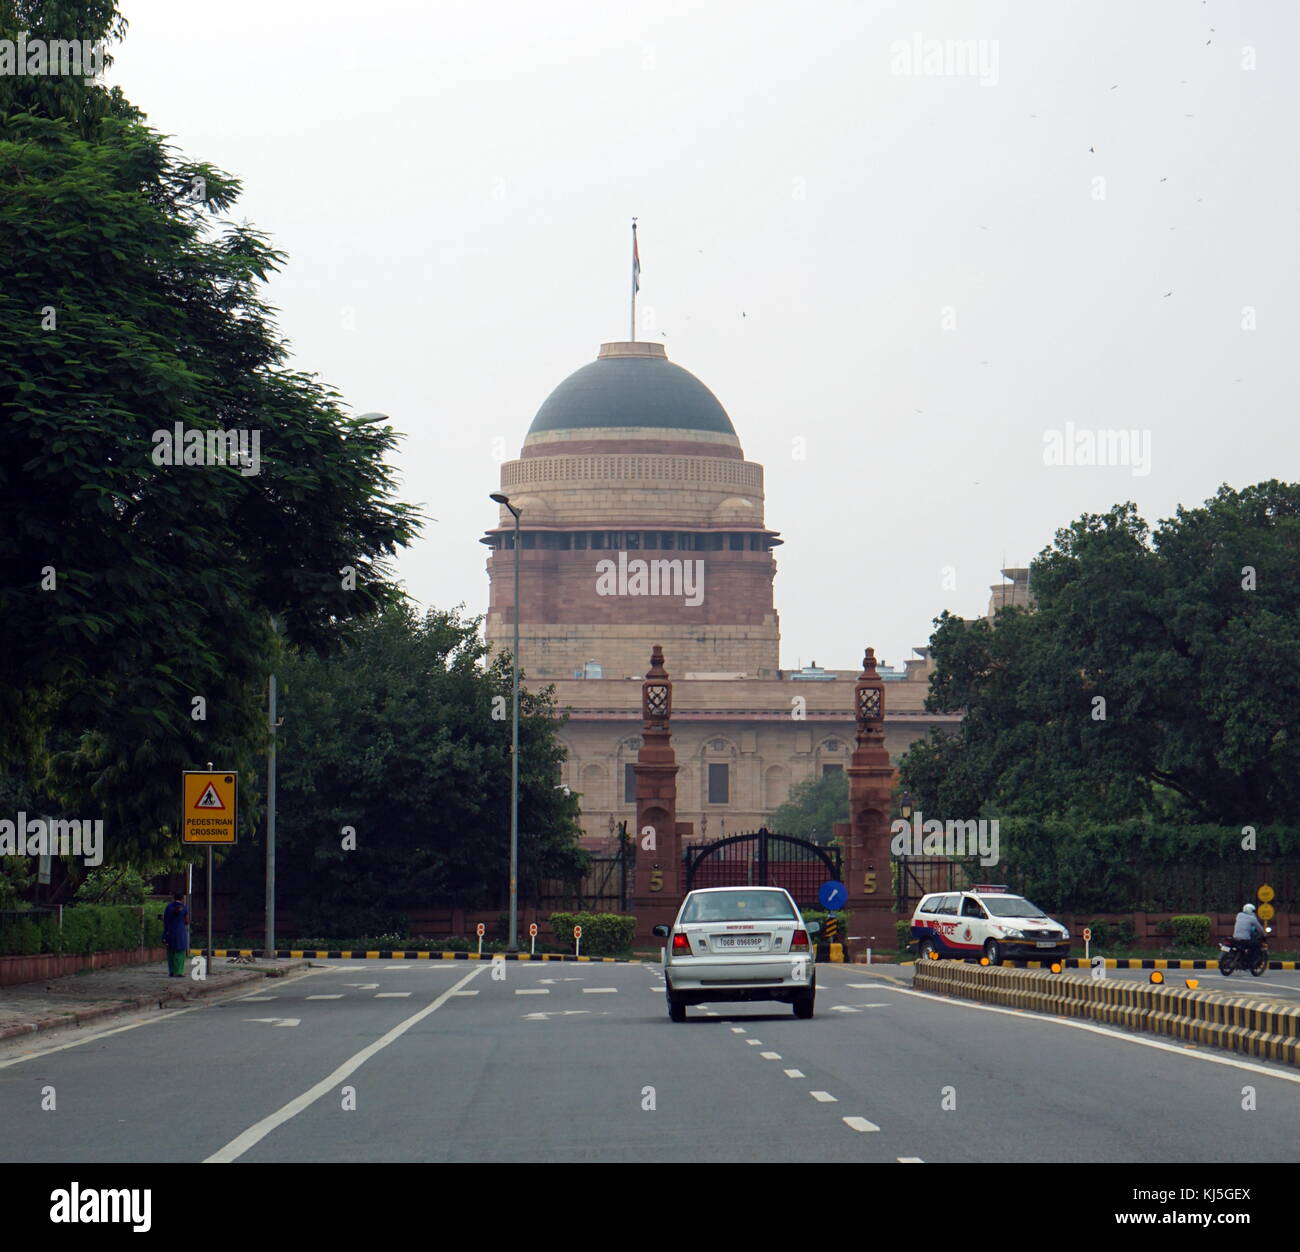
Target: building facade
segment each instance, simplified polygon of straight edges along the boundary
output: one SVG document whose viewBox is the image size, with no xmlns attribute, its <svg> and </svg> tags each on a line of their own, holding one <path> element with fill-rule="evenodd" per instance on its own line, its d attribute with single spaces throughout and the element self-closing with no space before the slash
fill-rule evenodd
<svg viewBox="0 0 1300 1252">
<path fill-rule="evenodd" d="M 855 734 L 853 691 L 857 669 L 781 669 L 780 632 L 773 587 L 780 536 L 765 521 L 762 465 L 747 461 L 729 415 L 704 383 L 670 361 L 661 344 L 627 342 L 602 344 L 598 357 L 563 381 L 541 405 L 517 458 L 502 466 L 500 490 L 520 512 L 520 663 L 529 686 L 555 685 L 559 704 L 570 716 L 561 734 L 569 753 L 561 781 L 582 795 L 584 842 L 594 848 L 606 843 L 618 822 L 635 818 L 633 767 L 641 741 L 640 687 L 652 646 L 659 644 L 673 682 L 678 815 L 703 840 L 757 828 L 786 798 L 793 784 L 848 765 Z M 900 669 L 881 672 L 888 685 L 885 743 L 893 760 L 932 725 L 958 719 L 924 712 L 930 664 L 924 648 Z M 513 645 L 514 520 L 502 505 L 498 525 L 485 534 L 490 594 L 486 631 L 490 646 L 507 650 Z"/>
</svg>

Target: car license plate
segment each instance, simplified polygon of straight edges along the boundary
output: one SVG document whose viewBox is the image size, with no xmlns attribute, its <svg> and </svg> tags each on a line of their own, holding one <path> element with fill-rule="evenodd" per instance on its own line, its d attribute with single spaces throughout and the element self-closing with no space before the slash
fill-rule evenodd
<svg viewBox="0 0 1300 1252">
<path fill-rule="evenodd" d="M 717 936 L 714 944 L 720 949 L 759 948 L 765 945 L 765 936 Z"/>
<path fill-rule="evenodd" d="M 1040 941 L 1035 945 L 1039 948 L 1051 948 L 1057 946 L 1056 941 Z"/>
</svg>

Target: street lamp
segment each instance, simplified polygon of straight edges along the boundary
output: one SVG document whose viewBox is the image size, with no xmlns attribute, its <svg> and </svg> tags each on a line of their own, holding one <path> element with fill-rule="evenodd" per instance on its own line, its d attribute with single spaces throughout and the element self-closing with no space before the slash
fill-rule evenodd
<svg viewBox="0 0 1300 1252">
<path fill-rule="evenodd" d="M 518 803 L 519 791 L 518 768 L 519 744 L 519 668 L 520 598 L 520 510 L 513 506 L 505 493 L 491 493 L 490 499 L 508 509 L 514 519 L 514 638 L 512 656 L 512 789 L 511 812 L 509 901 L 510 914 L 508 951 L 517 951 L 518 896 L 517 887 L 518 861 Z"/>
</svg>

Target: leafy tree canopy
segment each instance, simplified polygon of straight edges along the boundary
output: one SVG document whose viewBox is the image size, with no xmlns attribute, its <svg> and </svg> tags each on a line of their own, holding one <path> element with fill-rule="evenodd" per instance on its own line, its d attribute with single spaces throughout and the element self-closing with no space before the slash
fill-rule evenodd
<svg viewBox="0 0 1300 1252">
<path fill-rule="evenodd" d="M 1034 562 L 1030 573 L 1035 609 L 1002 608 L 993 619 L 968 622 L 948 614 L 938 619 L 931 644 L 936 666 L 928 708 L 965 714 L 958 734 L 936 733 L 912 746 L 900 764 L 901 777 L 927 815 L 937 817 L 1074 814 L 1108 822 L 1136 816 L 1241 825 L 1300 821 L 1300 485 L 1269 481 L 1237 491 L 1225 486 L 1200 508 L 1182 509 L 1151 531 L 1131 503 L 1072 522 Z"/>
<path fill-rule="evenodd" d="M 511 675 L 508 655 L 498 654 L 489 665 L 476 620 L 462 621 L 457 612 L 430 611 L 422 619 L 406 604 L 349 630 L 345 645 L 327 658 L 291 649 L 280 668 L 282 728 L 277 737 L 277 894 L 283 908 L 293 911 L 299 934 L 373 934 L 400 928 L 400 916 L 419 906 L 503 905 L 508 882 L 511 781 Z M 586 856 L 579 851 L 578 800 L 556 785 L 565 749 L 555 733 L 560 723 L 549 692 L 521 694 L 519 852 L 521 899 L 541 877 L 580 876 Z M 240 886 L 246 926 L 261 917 L 264 843 L 257 838 L 240 846 L 218 872 L 223 881 Z"/>
<path fill-rule="evenodd" d="M 212 166 L 182 158 L 120 93 L 76 77 L 0 75 L 0 418 L 6 430 L 0 460 L 0 767 L 25 775 L 45 808 L 103 820 L 113 863 L 144 859 L 173 845 L 179 771 L 213 761 L 248 772 L 264 741 L 263 693 L 274 650 L 273 614 L 289 641 L 309 648 L 329 645 L 341 623 L 375 613 L 396 594 L 386 561 L 417 532 L 418 516 L 395 498 L 387 457 L 398 438 L 386 424 L 346 414 L 335 392 L 290 366 L 263 289 L 283 258 L 255 228 L 227 220 L 241 184 Z M 8 1 L 0 4 L 0 37 L 119 39 L 126 23 L 107 0 Z M 243 431 L 254 463 L 159 464 L 177 427 L 200 436 L 208 458 L 218 432 Z"/>
<path fill-rule="evenodd" d="M 771 816 L 768 823 L 771 830 L 822 844 L 828 843 L 834 837 L 834 823 L 849 821 L 848 777 L 841 770 L 829 770 L 819 778 L 806 779 L 793 785 L 785 802 Z"/>
</svg>

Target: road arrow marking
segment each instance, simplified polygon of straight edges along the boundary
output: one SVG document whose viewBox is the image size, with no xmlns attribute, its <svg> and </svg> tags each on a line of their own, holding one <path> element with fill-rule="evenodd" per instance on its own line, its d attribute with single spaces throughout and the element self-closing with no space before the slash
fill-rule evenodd
<svg viewBox="0 0 1300 1252">
<path fill-rule="evenodd" d="M 278 1027 L 297 1027 L 300 1023 L 301 1019 L 291 1018 L 281 1018 L 269 1017 L 271 1018 L 251 1019 L 245 1019 L 247 1022 L 268 1023 Z"/>
</svg>

